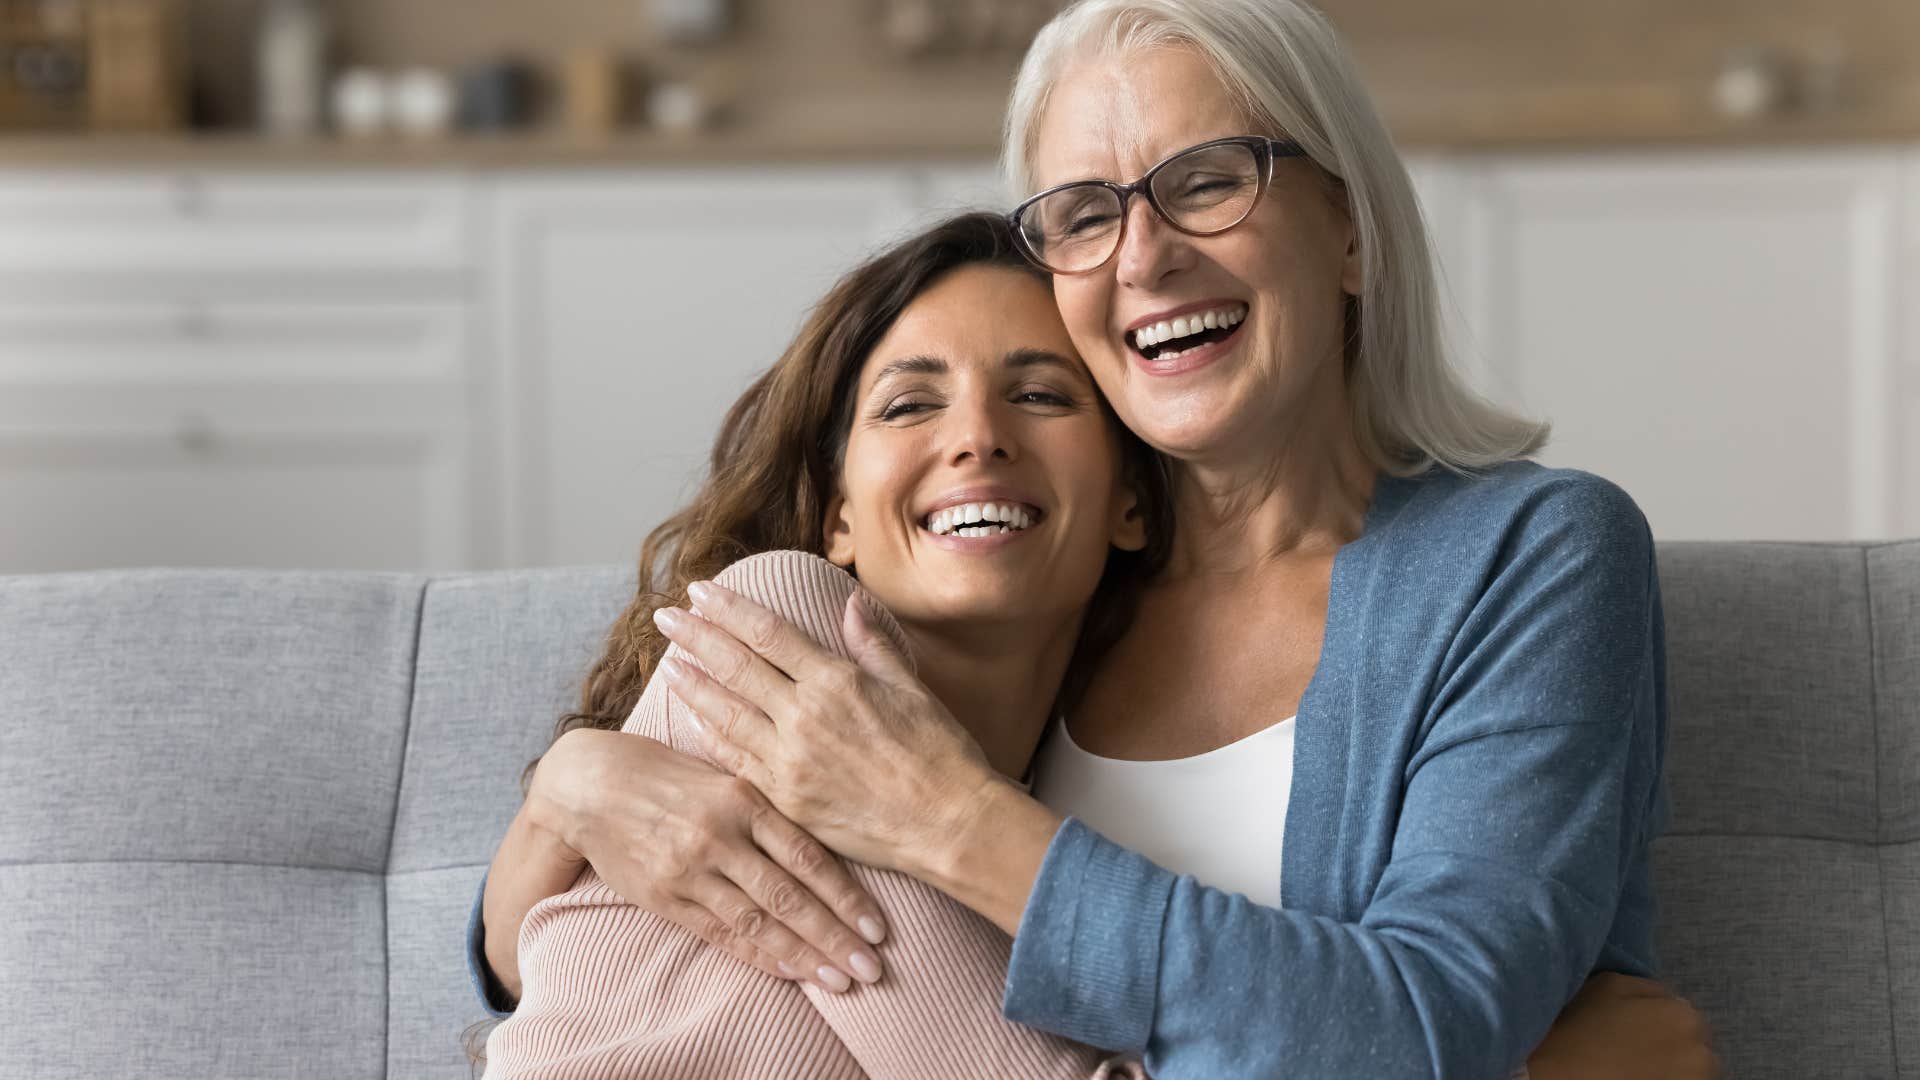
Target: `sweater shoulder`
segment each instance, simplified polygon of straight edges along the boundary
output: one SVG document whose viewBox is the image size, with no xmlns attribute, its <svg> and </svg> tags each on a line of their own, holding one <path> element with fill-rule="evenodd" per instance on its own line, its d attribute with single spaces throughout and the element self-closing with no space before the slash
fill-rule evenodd
<svg viewBox="0 0 1920 1080">
<path fill-rule="evenodd" d="M 814 553 L 796 550 L 777 550 L 758 553 L 736 561 L 715 577 L 714 582 L 753 601 L 802 629 L 812 640 L 845 658 L 848 654 L 841 628 L 843 614 L 849 598 L 857 593 L 864 598 L 868 610 L 876 614 L 876 628 L 912 663 L 906 635 L 898 621 L 849 571 Z"/>
<path fill-rule="evenodd" d="M 736 561 L 714 578 L 715 582 L 731 590 L 759 599 L 763 593 L 774 595 L 793 589 L 826 595 L 837 595 L 842 601 L 857 588 L 857 582 L 849 572 L 818 555 L 801 550 L 775 550 L 755 554 Z"/>
<path fill-rule="evenodd" d="M 1541 543 L 1572 550 L 1598 548 L 1628 554 L 1651 554 L 1651 535 L 1646 519 L 1630 495 L 1612 481 L 1579 469 L 1553 468 L 1518 460 L 1470 476 L 1437 469 L 1421 476 L 1394 482 L 1409 487 L 1393 519 L 1390 530 L 1405 541 L 1475 547 L 1486 545 L 1524 549 Z"/>
</svg>

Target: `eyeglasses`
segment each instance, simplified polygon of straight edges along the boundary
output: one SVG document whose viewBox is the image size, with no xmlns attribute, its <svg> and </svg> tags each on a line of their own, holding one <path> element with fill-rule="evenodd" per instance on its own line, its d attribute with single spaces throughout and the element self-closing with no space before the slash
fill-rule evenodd
<svg viewBox="0 0 1920 1080">
<path fill-rule="evenodd" d="M 1156 164 L 1131 185 L 1098 180 L 1076 181 L 1043 191 L 1022 202 L 1007 216 L 1025 255 L 1039 267 L 1054 274 L 1085 274 L 1104 266 L 1118 250 L 1124 235 L 1130 198 L 1139 193 L 1165 222 L 1187 235 L 1207 236 L 1225 232 L 1245 220 L 1270 184 L 1275 159 L 1305 155 L 1298 143 L 1256 136 L 1217 139 L 1180 151 Z"/>
</svg>

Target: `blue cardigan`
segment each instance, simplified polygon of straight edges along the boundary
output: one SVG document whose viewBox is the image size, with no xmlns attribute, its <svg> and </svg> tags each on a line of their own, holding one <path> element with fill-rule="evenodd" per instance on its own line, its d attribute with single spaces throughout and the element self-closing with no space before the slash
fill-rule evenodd
<svg viewBox="0 0 1920 1080">
<path fill-rule="evenodd" d="M 1003 1006 L 1007 1018 L 1104 1048 L 1141 1053 L 1156 1080 L 1228 1076 L 1502 1078 L 1525 1059 L 1587 976 L 1597 969 L 1647 975 L 1654 970 L 1650 843 L 1666 820 L 1663 766 L 1667 719 L 1663 627 L 1651 536 L 1642 515 L 1621 489 L 1588 474 L 1515 462 L 1472 480 L 1444 472 L 1379 481 L 1363 535 L 1337 552 L 1321 659 L 1298 710 L 1293 788 L 1283 847 L 1282 907 L 1266 908 L 1167 871 L 1070 819 L 1051 842 L 1016 938 Z"/>
<path fill-rule="evenodd" d="M 1282 909 L 1265 908 L 1172 874 L 1070 820 L 1052 841 L 1014 946 L 1003 1008 L 1008 1018 L 1102 1047 L 1143 1053 L 1156 1080 L 1237 1076 L 1500 1077 L 1522 1062 L 1587 975 L 1596 970 L 1653 973 L 1650 840 L 1664 823 L 1665 653 L 1651 539 L 1641 514 L 1619 488 L 1587 474 L 1516 463 L 1471 480 L 1437 470 L 1415 479 L 1380 478 L 1362 535 L 1336 556 L 1322 657 L 1298 713 L 1294 777 L 1284 845 Z M 489 975 L 477 894 L 468 928 L 468 963 L 479 995 L 496 1017 L 509 1009 Z"/>
</svg>

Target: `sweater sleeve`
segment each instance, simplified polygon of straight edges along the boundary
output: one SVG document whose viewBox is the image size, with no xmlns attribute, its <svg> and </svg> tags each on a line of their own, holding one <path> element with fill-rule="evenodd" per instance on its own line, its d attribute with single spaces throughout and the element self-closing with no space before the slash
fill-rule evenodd
<svg viewBox="0 0 1920 1080">
<path fill-rule="evenodd" d="M 836 995 L 803 983 L 808 999 L 866 1073 L 878 1080 L 932 1079 L 956 1076 L 1015 1076 L 1041 1078 L 1140 1077 L 1137 1064 L 1003 1018 L 998 1007 L 1012 941 L 995 926 L 933 888 L 901 874 L 850 863 L 849 873 L 880 904 L 892 929 L 885 949 L 887 973 L 881 982 Z M 776 552 L 745 559 L 718 576 L 717 582 L 770 608 L 843 658 L 848 655 L 840 628 L 845 602 L 858 586 L 848 574 L 818 557 L 795 552 Z M 669 694 L 667 716 L 671 744 L 689 753 L 696 744 L 686 734 L 684 707 Z M 905 654 L 905 636 L 890 616 L 883 616 L 881 627 Z"/>
<path fill-rule="evenodd" d="M 1393 819 L 1391 854 L 1365 908 L 1353 922 L 1255 904 L 1166 871 L 1072 819 L 1054 836 L 1016 937 L 1004 1002 L 1006 1016 L 1071 1038 L 1142 1054 L 1152 1075 L 1164 1078 L 1223 1075 L 1505 1077 L 1522 1062 L 1596 964 L 1626 885 L 1643 862 L 1660 813 L 1659 772 L 1664 720 L 1663 637 L 1651 539 L 1632 501 L 1609 485 L 1582 488 L 1523 520 L 1447 650 L 1413 736 Z"/>
</svg>

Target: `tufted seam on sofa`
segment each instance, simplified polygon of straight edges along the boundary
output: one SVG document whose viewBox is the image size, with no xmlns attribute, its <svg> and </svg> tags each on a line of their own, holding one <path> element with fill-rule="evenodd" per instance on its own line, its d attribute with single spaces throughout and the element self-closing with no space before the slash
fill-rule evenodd
<svg viewBox="0 0 1920 1080">
<path fill-rule="evenodd" d="M 1899 1027 L 1895 986 L 1896 976 L 1895 957 L 1892 940 L 1892 918 L 1884 850 L 1888 837 L 1888 810 L 1882 777 L 1884 770 L 1883 715 L 1880 690 L 1883 651 L 1875 600 L 1872 550 L 1864 546 L 1859 549 L 1870 653 L 1867 666 L 1869 706 L 1873 729 L 1876 856 L 1874 866 L 1879 878 L 1884 963 L 1888 981 L 1887 996 L 1889 1051 L 1896 1077 L 1901 1076 Z"/>
<path fill-rule="evenodd" d="M 408 698 L 401 735 L 401 750 L 393 787 L 393 803 L 390 811 L 385 860 L 380 877 L 382 930 L 382 987 L 384 998 L 381 1060 L 384 1068 L 390 1070 L 392 1058 L 393 1000 L 392 972 L 393 926 L 389 882 L 401 795 L 414 732 L 413 718 L 418 696 L 419 659 L 428 594 L 434 580 L 430 576 L 420 583 L 416 599 L 415 623 L 408 664 Z"/>
</svg>

